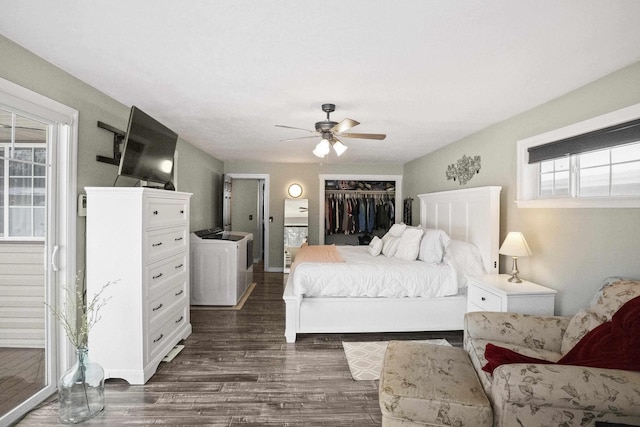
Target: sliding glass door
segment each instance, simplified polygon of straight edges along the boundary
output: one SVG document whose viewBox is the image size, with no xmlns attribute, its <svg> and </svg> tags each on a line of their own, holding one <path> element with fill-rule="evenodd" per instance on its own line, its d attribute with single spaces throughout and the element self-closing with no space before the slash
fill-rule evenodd
<svg viewBox="0 0 640 427">
<path fill-rule="evenodd" d="M 70 188 L 67 179 L 74 154 L 69 158 L 72 118 L 61 116 L 56 104 L 0 79 L 0 426 L 13 422 L 55 392 L 58 373 L 68 362 L 64 335 L 59 334 L 57 322 L 52 318 L 50 307 L 59 307 L 59 284 L 69 279 L 68 266 L 75 268 L 75 258 L 69 265 L 68 260 L 75 257 L 75 215 L 72 222 L 68 219 Z M 31 98 L 40 103 L 25 102 L 24 97 Z M 71 248 L 68 243 L 72 234 L 74 241 Z M 41 107 L 53 104 L 54 110 Z M 65 248 L 62 259 L 60 248 Z M 73 233 L 69 232 L 73 222 Z"/>
</svg>

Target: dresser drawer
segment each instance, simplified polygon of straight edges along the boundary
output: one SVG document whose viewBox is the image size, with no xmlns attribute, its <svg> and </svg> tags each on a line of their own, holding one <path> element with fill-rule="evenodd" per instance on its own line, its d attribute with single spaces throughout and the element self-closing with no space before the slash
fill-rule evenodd
<svg viewBox="0 0 640 427">
<path fill-rule="evenodd" d="M 174 311 L 173 310 L 164 323 L 150 333 L 147 338 L 149 361 L 157 356 L 166 354 L 170 349 L 171 341 L 175 339 L 173 336 L 182 326 L 188 323 L 188 305 Z"/>
<path fill-rule="evenodd" d="M 148 261 L 155 261 L 174 252 L 187 251 L 188 236 L 186 227 L 175 227 L 166 229 L 151 231 L 147 232 L 145 236 L 145 245 L 148 256 Z"/>
<path fill-rule="evenodd" d="M 149 328 L 152 330 L 158 325 L 163 323 L 170 312 L 178 305 L 182 304 L 186 306 L 188 305 L 187 297 L 186 280 L 181 280 L 166 292 L 157 298 L 153 299 L 149 304 L 148 309 Z"/>
<path fill-rule="evenodd" d="M 187 262 L 187 253 L 185 250 L 184 252 L 170 258 L 161 260 L 147 266 L 146 268 L 147 292 L 147 296 L 152 299 L 161 294 L 164 293 L 163 288 L 170 286 L 173 279 L 182 275 L 186 276 Z"/>
<path fill-rule="evenodd" d="M 502 311 L 502 298 L 498 295 L 494 294 L 476 286 L 471 285 L 468 289 L 468 303 L 484 311 Z"/>
<path fill-rule="evenodd" d="M 147 228 L 167 227 L 166 226 L 186 224 L 188 219 L 188 201 L 175 199 L 177 200 L 158 198 L 147 198 L 145 201 L 145 216 Z"/>
</svg>

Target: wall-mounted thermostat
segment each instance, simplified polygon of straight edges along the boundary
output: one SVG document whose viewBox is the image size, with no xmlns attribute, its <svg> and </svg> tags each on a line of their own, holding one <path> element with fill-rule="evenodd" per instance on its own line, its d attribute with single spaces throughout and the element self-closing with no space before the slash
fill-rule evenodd
<svg viewBox="0 0 640 427">
<path fill-rule="evenodd" d="M 78 216 L 85 217 L 86 217 L 87 213 L 86 208 L 87 198 L 86 194 L 80 194 L 78 197 Z"/>
</svg>

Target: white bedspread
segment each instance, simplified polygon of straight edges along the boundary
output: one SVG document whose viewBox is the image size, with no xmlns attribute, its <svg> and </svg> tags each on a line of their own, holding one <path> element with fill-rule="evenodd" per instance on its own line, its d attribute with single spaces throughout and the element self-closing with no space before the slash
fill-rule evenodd
<svg viewBox="0 0 640 427">
<path fill-rule="evenodd" d="M 457 280 L 455 270 L 444 263 L 431 265 L 421 261 L 409 261 L 382 255 L 373 258 L 368 252 L 368 246 L 337 246 L 338 250 L 345 262 L 304 262 L 296 266 L 293 276 L 294 292 L 298 295 L 310 296 L 357 297 L 386 297 L 390 298 L 409 297 L 438 297 L 454 295 L 458 292 Z"/>
</svg>

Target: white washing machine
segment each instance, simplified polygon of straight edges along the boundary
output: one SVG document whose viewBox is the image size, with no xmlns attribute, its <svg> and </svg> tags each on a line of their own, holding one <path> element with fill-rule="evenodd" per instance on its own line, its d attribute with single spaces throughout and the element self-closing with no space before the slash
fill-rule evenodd
<svg viewBox="0 0 640 427">
<path fill-rule="evenodd" d="M 223 231 L 219 229 L 206 229 L 192 233 L 190 241 L 190 305 L 236 305 L 253 280 L 253 234 L 243 232 Z"/>
</svg>

